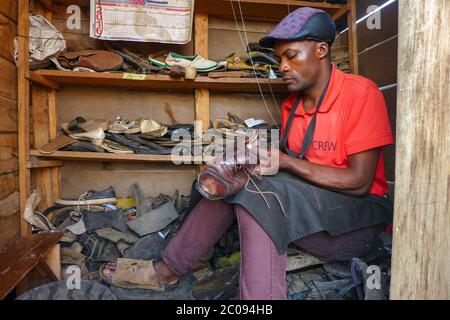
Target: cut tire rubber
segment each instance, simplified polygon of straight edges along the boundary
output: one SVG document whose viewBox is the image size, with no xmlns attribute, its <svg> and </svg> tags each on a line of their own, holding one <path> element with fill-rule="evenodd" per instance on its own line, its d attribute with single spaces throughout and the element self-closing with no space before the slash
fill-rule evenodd
<svg viewBox="0 0 450 320">
<path fill-rule="evenodd" d="M 109 288 L 97 282 L 93 281 L 81 280 L 81 284 L 80 289 L 68 289 L 67 283 L 64 279 L 63 281 L 49 283 L 28 291 L 16 298 L 16 300 L 117 300 L 117 297 L 111 292 Z"/>
</svg>

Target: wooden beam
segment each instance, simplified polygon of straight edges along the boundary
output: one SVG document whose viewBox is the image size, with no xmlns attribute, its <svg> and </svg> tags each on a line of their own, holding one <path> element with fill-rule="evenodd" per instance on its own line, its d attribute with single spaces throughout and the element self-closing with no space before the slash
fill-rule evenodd
<svg viewBox="0 0 450 320">
<path fill-rule="evenodd" d="M 48 93 L 48 105 L 49 125 L 49 138 L 51 139 L 55 139 L 57 135 L 57 131 L 58 127 L 57 122 L 56 98 L 56 91 L 54 90 L 49 90 Z"/>
<path fill-rule="evenodd" d="M 57 135 L 58 127 L 57 118 L 58 118 L 57 114 L 56 97 L 56 90 L 48 90 L 47 93 L 48 106 L 49 128 L 49 139 L 55 139 Z M 53 192 L 51 200 L 53 201 L 60 197 L 61 190 L 60 167 L 55 166 L 48 169 L 48 177 L 52 192 Z"/>
<path fill-rule="evenodd" d="M 33 137 L 34 138 L 33 145 L 37 150 L 50 141 L 53 134 L 56 138 L 57 127 L 56 120 L 56 98 L 54 90 L 50 91 L 46 88 L 39 85 L 34 85 L 32 91 L 32 99 Z M 60 186 L 59 183 L 59 175 L 57 167 L 51 166 L 53 167 L 42 167 L 32 172 L 32 178 L 39 192 L 42 196 L 42 201 L 38 206 L 38 210 L 44 209 L 52 205 L 59 195 Z"/>
<path fill-rule="evenodd" d="M 51 11 L 53 6 L 53 0 L 38 0 L 46 9 Z"/>
<path fill-rule="evenodd" d="M 86 152 L 64 151 L 57 151 L 51 154 L 42 154 L 37 150 L 31 150 L 30 154 L 40 158 L 57 159 L 63 161 L 78 161 L 101 162 L 128 162 L 145 163 L 143 162 L 152 163 L 172 163 L 173 160 L 185 162 L 191 160 L 196 161 L 201 161 L 201 158 L 195 158 L 179 156 L 180 157 L 173 157 L 170 155 L 156 155 L 134 154 L 118 154 L 103 152 Z"/>
<path fill-rule="evenodd" d="M 429 2 L 418 0 L 399 1 L 399 47 L 397 121 L 395 204 L 391 291 L 391 299 L 431 299 L 446 300 L 450 299 L 450 243 L 449 239 L 450 217 L 450 122 L 450 92 L 448 86 L 450 79 L 448 68 L 450 48 L 450 25 L 447 21 L 450 14 L 450 2 L 446 0 L 436 0 Z"/>
<path fill-rule="evenodd" d="M 79 72 L 54 70 L 39 70 L 29 72 L 32 79 L 39 75 L 58 84 L 69 84 L 89 86 L 101 86 L 110 88 L 115 87 L 140 90 L 142 89 L 151 90 L 167 90 L 192 91 L 196 89 L 208 89 L 223 92 L 240 92 L 259 93 L 258 82 L 264 92 L 271 93 L 270 88 L 275 93 L 288 93 L 285 83 L 280 79 L 271 80 L 267 79 L 243 78 L 224 78 L 214 79 L 203 76 L 199 76 L 194 80 L 174 79 L 167 75 L 141 75 L 122 73 Z M 51 87 L 43 81 L 38 82 L 47 87 Z"/>
<path fill-rule="evenodd" d="M 349 6 L 350 5 L 345 5 L 336 12 L 332 17 L 333 21 L 336 21 L 343 16 L 348 13 L 351 9 Z"/>
<path fill-rule="evenodd" d="M 356 13 L 356 0 L 348 0 L 348 5 L 349 10 L 347 15 L 348 27 L 348 38 L 349 56 L 350 66 L 352 73 L 357 74 L 359 73 L 358 56 L 357 34 Z"/>
<path fill-rule="evenodd" d="M 30 169 L 44 168 L 55 167 L 59 167 L 63 165 L 63 163 L 62 161 L 52 160 L 40 160 L 34 157 L 32 157 L 27 166 Z"/>
<path fill-rule="evenodd" d="M 60 85 L 56 82 L 47 78 L 47 77 L 42 76 L 37 73 L 33 72 L 30 72 L 29 80 L 38 84 L 46 87 L 51 89 L 58 90 L 60 89 Z"/>
<path fill-rule="evenodd" d="M 20 210 L 22 214 L 24 211 L 26 200 L 30 192 L 30 172 L 26 165 L 29 160 L 29 83 L 28 79 L 29 69 L 29 0 L 19 0 L 18 9 L 18 93 L 18 135 L 19 157 L 19 181 L 20 203 Z M 31 234 L 31 229 L 28 223 L 23 219 L 21 219 L 21 234 L 25 236 Z"/>
<path fill-rule="evenodd" d="M 205 58 L 208 58 L 209 24 L 209 19 L 207 13 L 195 13 L 195 52 Z M 209 99 L 209 90 L 205 89 L 197 89 L 195 92 L 195 118 L 197 121 L 201 121 L 202 126 L 201 131 L 197 130 L 197 134 L 200 136 L 208 129 L 209 125 L 210 118 Z"/>
</svg>

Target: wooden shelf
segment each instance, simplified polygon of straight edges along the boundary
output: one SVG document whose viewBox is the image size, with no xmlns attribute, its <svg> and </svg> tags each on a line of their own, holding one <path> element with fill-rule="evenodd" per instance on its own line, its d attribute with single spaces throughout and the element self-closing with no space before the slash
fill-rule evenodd
<svg viewBox="0 0 450 320">
<path fill-rule="evenodd" d="M 278 22 L 282 19 L 289 13 L 300 7 L 314 7 L 328 12 L 331 16 L 335 15 L 338 11 L 347 6 L 344 4 L 334 4 L 323 2 L 318 2 L 291 0 L 220 0 L 195 0 L 195 10 L 206 13 L 213 16 L 220 16 L 221 18 L 232 19 L 237 18 L 240 23 L 241 13 L 245 21 L 251 20 L 255 21 L 274 22 Z"/>
<path fill-rule="evenodd" d="M 57 151 L 51 154 L 43 154 L 38 150 L 30 150 L 30 155 L 35 156 L 41 158 L 52 159 L 64 161 L 83 161 L 106 162 L 114 162 L 118 161 L 131 162 L 142 162 L 165 163 L 173 163 L 171 155 L 154 155 L 132 154 L 121 154 L 94 152 L 85 152 L 63 151 Z M 189 157 L 183 157 L 179 156 L 174 160 L 180 161 L 182 160 L 189 161 L 191 159 Z M 192 159 L 192 161 L 191 163 L 184 163 L 187 164 L 194 164 Z M 199 162 L 200 158 L 194 158 Z"/>
<path fill-rule="evenodd" d="M 245 78 L 226 78 L 212 79 L 207 77 L 199 76 L 194 80 L 174 79 L 167 75 L 139 75 L 124 73 L 77 72 L 70 71 L 50 70 L 38 70 L 36 71 L 30 71 L 30 80 L 53 89 L 57 89 L 61 85 L 70 84 L 94 86 L 120 87 L 130 89 L 172 90 L 179 91 L 192 91 L 195 89 L 209 89 L 215 91 L 232 92 L 259 93 L 259 85 L 264 93 L 278 93 L 287 93 L 287 89 L 282 79 L 271 80 L 267 79 Z"/>
<path fill-rule="evenodd" d="M 234 7 L 234 12 L 238 20 L 240 20 L 241 14 L 245 20 L 272 22 L 278 22 L 289 13 L 298 8 L 307 6 L 321 9 L 326 11 L 332 16 L 347 5 L 343 4 L 333 4 L 325 2 L 317 2 L 293 0 L 239 0 L 239 2 L 236 0 L 195 0 L 195 11 L 206 13 L 210 15 L 217 16 L 228 19 L 234 19 L 232 4 Z M 53 0 L 53 5 L 70 5 L 89 6 L 89 0 Z M 52 6 L 52 0 L 38 0 L 48 8 Z"/>
</svg>

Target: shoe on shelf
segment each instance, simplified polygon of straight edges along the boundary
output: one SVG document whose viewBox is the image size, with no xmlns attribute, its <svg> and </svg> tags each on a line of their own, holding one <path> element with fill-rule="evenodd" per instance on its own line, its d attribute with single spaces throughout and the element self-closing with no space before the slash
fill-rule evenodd
<svg viewBox="0 0 450 320">
<path fill-rule="evenodd" d="M 134 152 L 133 150 L 118 143 L 105 139 L 102 144 L 98 145 L 101 148 L 111 153 L 120 154 L 133 154 Z"/>
<path fill-rule="evenodd" d="M 142 119 L 140 122 L 140 130 L 143 134 L 152 135 L 150 136 L 160 137 L 164 136 L 167 132 L 167 127 L 163 125 L 159 122 L 155 120 L 151 119 Z"/>
<path fill-rule="evenodd" d="M 109 121 L 107 120 L 97 119 L 91 120 L 87 120 L 84 118 L 79 116 L 74 119 L 68 123 L 63 124 L 63 129 L 67 134 L 71 134 L 82 133 L 92 131 L 98 128 L 102 128 L 104 131 L 108 129 L 109 125 Z"/>
<path fill-rule="evenodd" d="M 119 116 L 113 123 L 109 126 L 108 131 L 112 133 L 125 133 L 129 134 L 134 133 L 139 133 L 141 130 L 138 122 L 133 120 L 126 119 Z"/>
<path fill-rule="evenodd" d="M 85 141 L 77 141 L 67 146 L 62 149 L 64 151 L 68 151 L 87 152 L 104 152 L 104 149 L 99 146 L 89 142 Z"/>
<path fill-rule="evenodd" d="M 92 120 L 86 121 L 83 117 L 78 117 L 68 123 L 63 123 L 61 127 L 66 134 L 70 137 L 77 140 L 90 141 L 96 145 L 100 145 L 103 141 L 105 137 L 104 129 L 107 128 L 109 122 L 105 120 Z"/>
<path fill-rule="evenodd" d="M 169 54 L 169 52 L 165 51 L 161 51 L 151 54 L 148 55 L 148 60 L 154 65 L 163 69 L 170 69 L 170 67 L 166 64 L 166 60 Z"/>
<path fill-rule="evenodd" d="M 105 137 L 105 134 L 103 129 L 102 128 L 98 128 L 94 130 L 86 132 L 78 133 L 68 133 L 70 132 L 65 125 L 63 123 L 62 128 L 69 136 L 70 137 L 77 140 L 89 141 L 96 145 L 98 145 L 102 144 Z"/>
<path fill-rule="evenodd" d="M 218 63 L 214 61 L 208 60 L 197 54 L 192 56 L 184 56 L 171 52 L 167 57 L 165 62 L 167 66 L 171 67 L 175 65 L 179 65 L 183 67 L 192 67 L 198 70 L 198 72 L 206 72 L 211 71 L 217 69 Z"/>
<path fill-rule="evenodd" d="M 271 65 L 267 64 L 261 65 L 257 63 L 256 63 L 252 65 L 251 61 L 252 60 L 247 57 L 242 57 L 236 56 L 234 53 L 232 54 L 226 58 L 227 64 L 227 70 L 236 71 L 243 70 L 247 70 L 260 71 L 265 73 L 269 72 L 272 67 Z M 255 59 L 260 54 L 254 54 Z"/>
<path fill-rule="evenodd" d="M 114 188 L 111 186 L 101 191 L 90 190 L 84 193 L 77 198 L 59 199 L 55 201 L 56 204 L 67 205 L 95 205 L 115 203 L 117 201 L 115 192 Z"/>
<path fill-rule="evenodd" d="M 74 52 L 70 52 L 61 54 L 56 58 L 62 67 L 67 69 L 82 68 L 87 68 L 99 72 L 118 70 L 122 65 L 124 61 L 122 57 L 112 52 L 107 51 L 103 50 L 84 50 L 86 51 Z"/>
<path fill-rule="evenodd" d="M 60 135 L 43 146 L 39 149 L 40 153 L 45 154 L 49 154 L 53 153 L 58 150 L 71 145 L 77 142 L 77 140 L 73 139 L 72 138 L 65 135 Z"/>
<path fill-rule="evenodd" d="M 273 69 L 278 69 L 279 67 L 279 63 L 272 57 L 262 52 L 256 51 L 252 51 L 247 53 L 247 58 L 245 62 L 248 64 L 255 65 L 265 66 L 268 65 Z"/>
</svg>

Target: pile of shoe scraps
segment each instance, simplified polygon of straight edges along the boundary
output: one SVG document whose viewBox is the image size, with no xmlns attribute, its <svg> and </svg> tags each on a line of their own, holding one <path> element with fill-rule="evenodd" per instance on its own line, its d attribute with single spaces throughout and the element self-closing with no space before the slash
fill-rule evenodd
<svg viewBox="0 0 450 320">
<path fill-rule="evenodd" d="M 24 217 L 32 226 L 33 232 L 46 232 L 51 231 L 62 232 L 61 247 L 62 280 L 58 285 L 63 284 L 73 274 L 74 266 L 79 268 L 81 279 L 85 284 L 106 286 L 119 299 L 186 299 L 209 300 L 233 300 L 237 298 L 239 285 L 240 249 L 238 226 L 235 222 L 230 228 L 199 262 L 194 265 L 191 272 L 181 278 L 179 284 L 172 289 L 160 291 L 133 288 L 127 289 L 111 286 L 102 280 L 99 271 L 103 264 L 123 257 L 132 259 L 147 260 L 160 259 L 162 251 L 179 228 L 192 208 L 190 196 L 181 196 L 177 189 L 172 196 L 162 194 L 152 197 L 145 196 L 137 183 L 130 186 L 134 196 L 125 198 L 118 198 L 113 187 L 109 187 L 101 191 L 89 191 L 77 197 L 57 199 L 54 205 L 41 212 L 35 210 L 41 198 L 34 190 L 27 202 Z M 289 247 L 287 254 L 287 273 L 288 299 L 295 300 L 363 299 L 387 299 L 389 294 L 390 260 L 392 238 L 382 239 L 385 244 L 384 252 L 373 259 L 369 264 L 378 266 L 379 274 L 374 281 L 372 273 L 367 273 L 369 261 L 363 261 L 356 258 L 349 262 L 326 263 L 296 247 Z M 373 286 L 362 285 L 371 282 Z"/>
<path fill-rule="evenodd" d="M 198 54 L 186 55 L 168 51 L 147 53 L 137 52 L 123 46 L 115 46 L 109 42 L 104 42 L 104 50 L 67 51 L 67 47 L 62 33 L 58 30 L 47 20 L 41 16 L 32 16 L 30 22 L 30 33 L 36 36 L 30 39 L 30 70 L 45 69 L 53 69 L 67 71 L 100 72 L 122 72 L 136 74 L 157 74 L 168 75 L 176 80 L 182 78 L 192 80 L 196 78 L 197 74 L 211 78 L 264 78 L 275 79 L 283 77 L 279 71 L 279 64 L 274 57 L 274 49 L 261 47 L 257 42 L 248 43 L 244 54 L 238 55 L 231 53 L 220 61 L 209 60 Z M 348 50 L 339 48 L 338 55 L 333 56 L 333 61 L 339 69 L 349 73 L 348 63 L 342 60 L 346 54 L 348 62 Z M 41 37 L 44 29 L 53 41 L 48 41 Z M 16 44 L 15 53 L 15 58 L 18 59 L 18 49 Z"/>
<path fill-rule="evenodd" d="M 132 120 L 122 117 L 118 117 L 113 121 L 98 119 L 87 120 L 80 116 L 67 123 L 62 123 L 62 133 L 38 150 L 43 154 L 51 154 L 57 151 L 104 152 L 123 154 L 172 155 L 170 154 L 199 156 L 211 151 L 216 146 L 210 137 L 206 136 L 201 139 L 194 134 L 194 124 L 182 124 L 166 125 L 157 120 L 146 118 Z M 244 121 L 229 112 L 228 119 L 217 118 L 209 124 L 211 129 L 218 134 L 224 134 L 229 131 L 245 131 L 249 129 L 276 129 L 276 125 L 269 125 L 263 120 L 250 118 Z"/>
<path fill-rule="evenodd" d="M 145 196 L 138 183 L 134 183 L 131 187 L 133 197 L 118 198 L 112 185 L 101 191 L 89 190 L 78 197 L 57 199 L 54 205 L 41 212 L 35 211 L 41 197 L 34 190 L 27 202 L 26 219 L 32 226 L 33 232 L 62 232 L 61 247 L 62 280 L 66 280 L 73 274 L 74 266 L 78 267 L 83 281 L 92 281 L 108 286 L 101 278 L 99 271 L 102 265 L 122 257 L 127 258 L 145 260 L 159 259 L 162 251 L 181 225 L 190 209 L 190 197 L 181 195 L 177 189 L 172 196 L 162 194 L 152 197 Z M 238 230 L 236 224 L 220 240 L 194 267 L 192 272 L 181 279 L 176 289 L 165 292 L 139 289 L 125 289 L 111 286 L 110 290 L 120 299 L 156 299 L 160 298 L 197 299 L 224 299 L 235 295 L 237 291 L 239 252 Z"/>
</svg>

